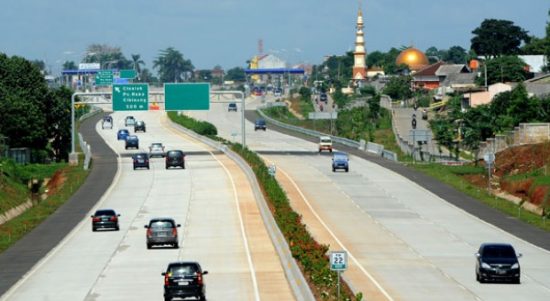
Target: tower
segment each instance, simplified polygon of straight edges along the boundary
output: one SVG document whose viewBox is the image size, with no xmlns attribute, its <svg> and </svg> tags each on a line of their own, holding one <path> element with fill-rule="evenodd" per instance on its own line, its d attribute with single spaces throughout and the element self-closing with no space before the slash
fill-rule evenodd
<svg viewBox="0 0 550 301">
<path fill-rule="evenodd" d="M 352 74 L 354 82 L 364 81 L 366 78 L 366 54 L 364 38 L 363 30 L 364 26 L 362 12 L 361 7 L 359 7 L 358 15 L 357 18 L 355 46 L 354 55 L 354 64 Z"/>
</svg>

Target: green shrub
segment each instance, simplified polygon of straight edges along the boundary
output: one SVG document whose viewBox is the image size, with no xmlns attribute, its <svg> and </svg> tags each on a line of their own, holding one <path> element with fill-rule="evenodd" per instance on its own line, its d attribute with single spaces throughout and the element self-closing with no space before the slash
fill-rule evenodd
<svg viewBox="0 0 550 301">
<path fill-rule="evenodd" d="M 199 121 L 187 116 L 183 115 L 178 115 L 177 112 L 168 112 L 168 115 L 171 120 L 195 132 L 200 135 L 209 136 L 217 136 L 217 128 L 212 124 L 208 122 L 203 121 Z"/>
</svg>

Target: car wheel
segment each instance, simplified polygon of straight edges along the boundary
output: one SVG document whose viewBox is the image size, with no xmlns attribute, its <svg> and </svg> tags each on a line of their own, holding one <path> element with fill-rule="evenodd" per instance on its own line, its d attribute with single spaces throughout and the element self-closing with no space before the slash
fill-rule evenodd
<svg viewBox="0 0 550 301">
<path fill-rule="evenodd" d="M 185 164 L 183 164 L 181 165 L 182 169 L 185 169 Z"/>
<path fill-rule="evenodd" d="M 177 243 L 173 244 L 173 247 L 176 249 L 180 248 L 179 247 L 179 245 L 180 244 Z"/>
<path fill-rule="evenodd" d="M 486 282 L 486 278 L 485 280 L 480 274 L 479 278 L 479 282 L 481 283 L 485 283 Z"/>
<path fill-rule="evenodd" d="M 92 229 L 93 232 L 96 232 L 97 230 L 94 226 Z"/>
<path fill-rule="evenodd" d="M 170 301 L 173 299 L 170 297 L 166 297 L 165 295 L 164 300 L 166 301 Z"/>
<path fill-rule="evenodd" d="M 118 231 L 120 230 L 119 226 L 116 226 L 115 230 Z"/>
<path fill-rule="evenodd" d="M 337 170 L 334 168 L 332 168 L 332 171 L 335 172 Z"/>
<path fill-rule="evenodd" d="M 165 169 L 169 169 L 169 166 L 167 165 L 166 164 Z"/>
<path fill-rule="evenodd" d="M 517 279 L 516 277 L 513 281 L 514 284 L 520 284 L 521 282 L 519 276 Z"/>
<path fill-rule="evenodd" d="M 151 244 L 147 244 L 147 249 L 151 249 L 152 247 L 152 245 Z"/>
<path fill-rule="evenodd" d="M 476 273 L 476 281 L 480 282 L 480 277 L 478 273 Z"/>
<path fill-rule="evenodd" d="M 206 301 L 206 299 L 205 295 L 200 295 L 199 294 L 198 299 L 202 301 Z"/>
<path fill-rule="evenodd" d="M 349 168 L 347 168 L 346 167 L 345 172 L 349 172 Z"/>
</svg>

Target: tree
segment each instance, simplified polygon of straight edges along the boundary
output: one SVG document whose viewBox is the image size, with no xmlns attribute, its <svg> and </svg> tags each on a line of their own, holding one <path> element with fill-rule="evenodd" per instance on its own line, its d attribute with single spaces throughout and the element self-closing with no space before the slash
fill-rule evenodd
<svg viewBox="0 0 550 301">
<path fill-rule="evenodd" d="M 384 65 L 385 59 L 386 54 L 379 51 L 373 51 L 367 55 L 367 59 L 366 60 L 367 66 L 371 67 L 378 66 L 376 67 L 381 67 Z"/>
<path fill-rule="evenodd" d="M 140 77 L 142 69 L 140 67 L 145 65 L 145 63 L 141 58 L 139 54 L 133 54 L 131 55 L 133 68 L 135 70 L 138 75 L 138 79 Z"/>
<path fill-rule="evenodd" d="M 412 92 L 410 88 L 411 76 L 399 76 L 390 78 L 389 82 L 384 87 L 383 93 L 389 96 L 393 99 L 397 99 L 402 100 L 410 98 L 412 96 Z"/>
<path fill-rule="evenodd" d="M 37 67 L 41 72 L 43 74 L 48 74 L 48 70 L 47 70 L 45 62 L 41 60 L 34 60 L 30 62 Z"/>
<path fill-rule="evenodd" d="M 75 62 L 73 61 L 65 61 L 63 64 L 62 68 L 65 70 L 73 70 L 78 69 L 78 68 Z"/>
<path fill-rule="evenodd" d="M 466 49 L 463 48 L 459 46 L 453 46 L 447 51 L 446 51 L 442 57 L 442 60 L 449 63 L 460 64 L 466 64 L 467 62 L 466 58 L 467 54 Z"/>
<path fill-rule="evenodd" d="M 158 83 L 159 80 L 151 73 L 149 69 L 145 68 L 141 70 L 140 78 L 139 76 L 138 81 L 138 82 L 149 83 Z"/>
<path fill-rule="evenodd" d="M 0 54 L 0 117 L 0 134 L 4 135 L 8 140 L 8 144 L 12 147 L 28 147 L 34 150 L 45 150 L 48 140 L 47 126 L 46 122 L 45 113 L 47 109 L 44 98 L 48 93 L 48 87 L 38 66 L 20 57 L 14 56 L 10 58 L 4 54 Z"/>
<path fill-rule="evenodd" d="M 233 81 L 238 82 L 242 82 L 246 81 L 246 75 L 243 67 L 235 67 L 228 70 L 226 76 L 225 75 L 225 80 Z"/>
<path fill-rule="evenodd" d="M 121 69 L 132 69 L 132 62 L 124 57 L 121 51 L 121 47 L 114 47 L 104 44 L 92 44 L 87 47 L 86 55 L 83 60 L 83 63 L 100 63 L 100 67 L 104 69 L 116 68 Z"/>
<path fill-rule="evenodd" d="M 486 60 L 487 79 L 488 85 L 500 82 L 519 82 L 523 81 L 527 79 L 528 74 L 525 68 L 526 64 L 521 59 L 516 56 L 502 56 L 491 59 Z M 476 79 L 479 85 L 483 84 L 484 80 L 484 68 L 481 68 L 482 75 Z"/>
<path fill-rule="evenodd" d="M 71 142 L 71 123 L 70 119 L 71 109 L 71 96 L 73 91 L 65 87 L 60 87 L 50 92 L 46 98 L 46 105 L 48 108 L 45 115 L 48 134 L 50 140 L 51 148 L 57 161 L 64 160 L 68 158 Z"/>
<path fill-rule="evenodd" d="M 503 55 L 510 55 L 519 54 L 522 42 L 528 43 L 530 41 L 530 37 L 527 31 L 516 25 L 511 21 L 494 19 L 485 19 L 478 28 L 475 29 L 471 32 L 475 35 L 471 40 L 471 47 L 477 54 L 492 57 L 497 57 Z"/>
<path fill-rule="evenodd" d="M 161 50 L 159 55 L 153 62 L 153 68 L 158 69 L 159 77 L 162 82 L 176 82 L 185 80 L 189 79 L 194 67 L 190 60 L 184 59 L 183 54 L 176 50 L 172 47 L 168 47 L 167 49 Z"/>
</svg>

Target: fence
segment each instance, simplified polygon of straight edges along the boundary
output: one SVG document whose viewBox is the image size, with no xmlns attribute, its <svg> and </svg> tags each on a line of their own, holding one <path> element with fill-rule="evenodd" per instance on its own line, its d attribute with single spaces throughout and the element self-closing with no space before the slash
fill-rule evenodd
<svg viewBox="0 0 550 301">
<path fill-rule="evenodd" d="M 91 148 L 89 144 L 85 141 L 80 133 L 78 133 L 79 143 L 83 153 L 85 157 L 83 166 L 84 170 L 88 170 L 91 161 L 92 155 Z M 102 110 L 96 107 L 92 107 L 92 109 L 89 113 L 85 114 L 78 119 L 81 121 L 91 117 L 101 112 L 102 112 Z"/>
<path fill-rule="evenodd" d="M 512 131 L 505 134 L 496 135 L 494 138 L 490 138 L 480 144 L 480 154 L 491 153 L 496 153 L 504 150 L 510 147 L 526 144 L 535 144 L 550 141 L 550 123 L 522 123 Z"/>
</svg>

